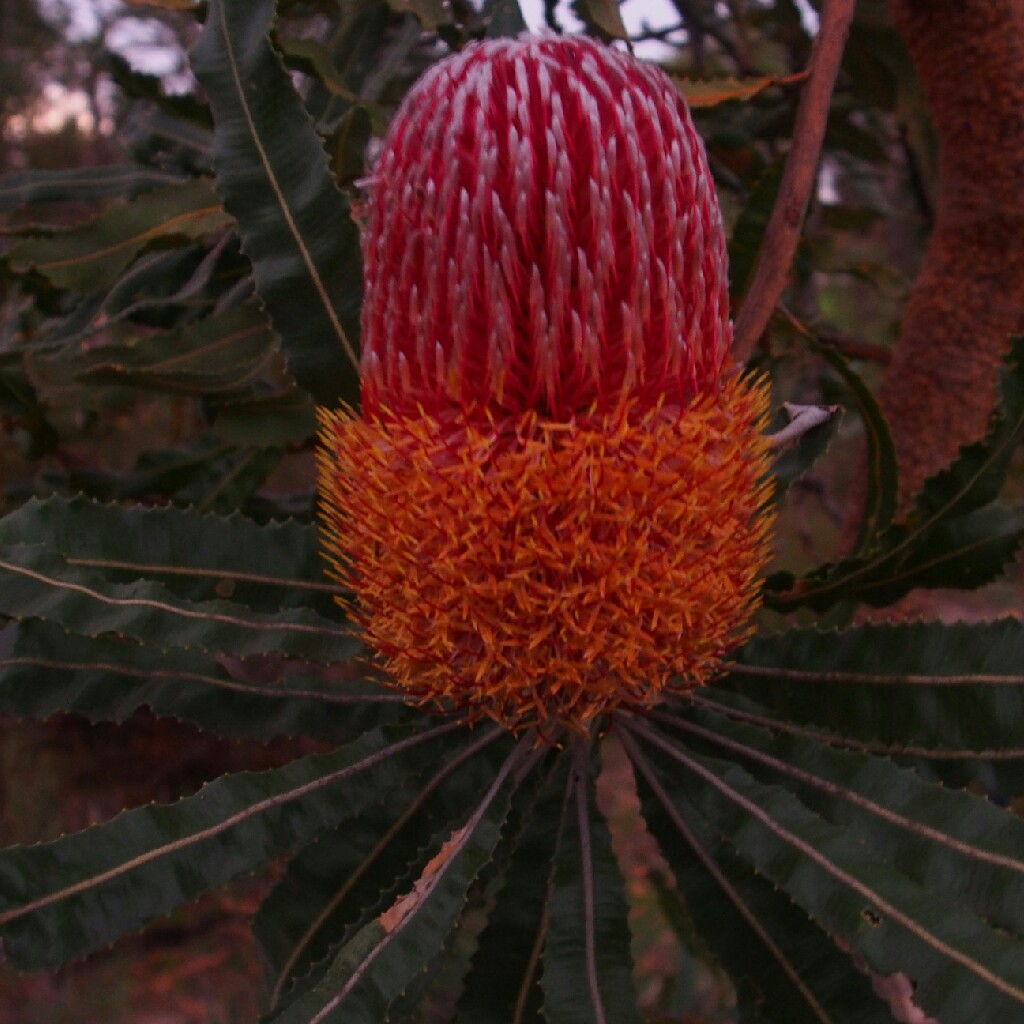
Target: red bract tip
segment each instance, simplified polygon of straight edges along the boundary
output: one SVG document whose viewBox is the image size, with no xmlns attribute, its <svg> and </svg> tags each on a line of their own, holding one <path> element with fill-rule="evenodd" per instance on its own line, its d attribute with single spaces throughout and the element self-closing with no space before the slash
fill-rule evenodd
<svg viewBox="0 0 1024 1024">
<path fill-rule="evenodd" d="M 642 410 L 662 401 L 683 407 L 697 395 L 716 390 L 730 343 L 726 258 L 721 218 L 701 144 L 684 102 L 666 74 L 623 53 L 582 37 L 545 36 L 475 43 L 429 70 L 409 94 L 391 125 L 372 179 L 364 241 L 366 295 L 363 314 L 363 404 L 365 413 L 462 410 L 515 419 L 530 411 L 559 422 L 585 411 L 606 412 L 633 398 Z"/>
</svg>

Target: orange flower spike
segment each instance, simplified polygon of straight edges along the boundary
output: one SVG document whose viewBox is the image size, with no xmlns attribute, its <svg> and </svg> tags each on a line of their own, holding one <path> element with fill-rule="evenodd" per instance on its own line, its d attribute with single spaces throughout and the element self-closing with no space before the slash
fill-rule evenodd
<svg viewBox="0 0 1024 1024">
<path fill-rule="evenodd" d="M 413 701 L 522 729 L 586 728 L 615 706 L 642 708 L 712 680 L 724 656 L 748 635 L 772 528 L 764 382 L 744 380 L 727 364 L 730 341 L 725 244 L 711 177 L 685 104 L 663 72 L 586 38 L 546 36 L 475 43 L 429 70 L 409 94 L 391 125 L 372 179 L 364 238 L 362 413 L 321 410 L 320 487 L 323 538 L 333 575 L 355 594 L 350 610 L 397 686 Z"/>
</svg>

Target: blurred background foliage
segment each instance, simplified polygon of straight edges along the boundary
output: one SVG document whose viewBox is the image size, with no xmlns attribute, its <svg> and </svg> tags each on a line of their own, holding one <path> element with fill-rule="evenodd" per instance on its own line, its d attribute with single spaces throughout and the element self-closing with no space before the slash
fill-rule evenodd
<svg viewBox="0 0 1024 1024">
<path fill-rule="evenodd" d="M 324 145 L 340 198 L 319 230 L 328 241 L 349 233 L 329 303 L 297 303 L 270 279 L 257 301 L 249 257 L 262 240 L 242 237 L 211 182 L 217 155 L 210 107 L 228 100 L 197 85 L 186 56 L 198 36 L 206 5 L 186 0 L 99 4 L 3 0 L 0 4 L 0 217 L 0 513 L 13 512 L 33 497 L 64 494 L 245 515 L 259 522 L 313 519 L 313 402 L 355 396 L 357 379 L 331 321 L 340 321 L 354 348 L 358 340 L 358 249 L 348 207 L 358 216 L 361 185 L 391 113 L 422 69 L 472 38 L 520 31 L 523 16 L 513 0 L 280 0 L 271 38 Z M 850 538 L 850 505 L 863 499 L 855 481 L 872 399 L 898 337 L 901 312 L 924 252 L 936 209 L 936 144 L 921 87 L 882 0 L 859 0 L 830 114 L 818 181 L 784 306 L 754 358 L 775 380 L 775 402 L 842 404 L 842 423 L 813 441 L 826 452 L 808 472 L 795 468 L 779 532 L 779 562 L 797 574 L 843 554 Z M 628 30 L 638 51 L 678 78 L 706 143 L 727 224 L 734 304 L 741 304 L 775 198 L 816 22 L 816 4 L 791 0 L 671 0 L 654 24 L 639 1 L 575 0 L 571 7 L 547 0 L 527 17 L 556 28 L 586 27 L 610 40 Z M 173 799 L 227 770 L 274 765 L 317 748 L 316 741 L 227 742 L 173 721 L 137 714 L 125 725 L 89 726 L 69 715 L 35 727 L 7 720 L 0 735 L 0 831 L 5 842 L 42 840 L 104 818 L 126 803 Z M 250 914 L 266 878 L 248 881 L 176 916 L 170 923 L 47 980 L 3 978 L 0 1019 L 32 1024 L 65 1020 L 218 1021 L 249 1019 L 258 1011 L 249 936 L 239 922 Z M 614 760 L 601 793 L 630 876 L 641 996 L 652 1021 L 728 1021 L 729 988 L 715 976 L 680 980 L 671 933 L 672 896 L 658 883 L 663 869 L 641 840 L 629 847 L 635 799 L 616 783 Z M 990 616 L 1022 607 L 1019 572 L 978 591 L 931 591 L 906 606 L 949 619 Z M 274 324 L 305 317 L 306 341 L 285 358 Z M 845 355 L 854 371 L 838 370 L 807 334 Z M 291 117 L 283 98 L 271 99 L 265 117 Z M 1019 463 L 1010 475 L 1010 496 L 1022 494 Z"/>
</svg>

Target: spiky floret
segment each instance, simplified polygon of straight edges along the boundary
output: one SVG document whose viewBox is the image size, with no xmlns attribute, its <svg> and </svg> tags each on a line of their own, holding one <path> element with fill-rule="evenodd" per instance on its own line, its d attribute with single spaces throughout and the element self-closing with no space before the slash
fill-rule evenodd
<svg viewBox="0 0 1024 1024">
<path fill-rule="evenodd" d="M 362 412 L 321 410 L 320 490 L 323 540 L 335 576 L 355 593 L 351 611 L 394 681 L 414 702 L 498 721 L 509 728 L 588 728 L 606 709 L 655 705 L 665 692 L 707 683 L 727 651 L 744 637 L 758 596 L 757 574 L 768 559 L 767 448 L 762 436 L 767 400 L 764 384 L 742 380 L 726 366 L 731 338 L 724 235 L 705 156 L 683 101 L 664 73 L 589 39 L 546 36 L 476 43 L 430 69 L 408 95 L 388 130 L 365 205 Z"/>
<path fill-rule="evenodd" d="M 599 713 L 617 706 L 650 707 L 667 690 L 685 690 L 709 681 L 724 653 L 744 638 L 759 591 L 757 575 L 768 557 L 770 517 L 765 514 L 767 445 L 760 437 L 767 405 L 766 386 L 733 379 L 715 396 L 703 396 L 684 409 L 626 407 L 561 424 L 527 412 L 511 433 L 486 425 L 382 413 L 369 421 L 345 411 L 321 412 L 324 536 L 336 576 L 356 594 L 355 615 L 395 681 L 413 700 L 496 720 L 512 730 L 528 726 L 585 728 Z"/>
</svg>

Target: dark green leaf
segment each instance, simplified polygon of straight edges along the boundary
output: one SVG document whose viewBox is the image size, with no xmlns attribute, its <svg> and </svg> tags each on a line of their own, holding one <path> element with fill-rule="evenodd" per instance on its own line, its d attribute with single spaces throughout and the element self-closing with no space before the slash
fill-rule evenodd
<svg viewBox="0 0 1024 1024">
<path fill-rule="evenodd" d="M 25 239 L 12 247 L 5 258 L 18 273 L 34 269 L 58 286 L 82 293 L 91 293 L 111 285 L 139 252 L 154 241 L 178 238 L 195 238 L 225 227 L 230 223 L 209 179 L 195 179 L 175 186 L 146 194 L 128 203 L 114 207 L 92 220 L 54 236 Z"/>
<path fill-rule="evenodd" d="M 995 504 L 964 515 L 940 519 L 927 533 L 925 542 L 910 544 L 901 557 L 890 561 L 881 573 L 866 573 L 857 580 L 853 590 L 858 598 L 876 606 L 885 606 L 897 600 L 913 589 L 920 587 L 974 589 L 1000 578 L 1013 561 L 1024 540 L 1024 510 Z"/>
<path fill-rule="evenodd" d="M 461 912 L 470 885 L 491 857 L 507 815 L 514 786 L 514 771 L 527 753 L 530 739 L 522 740 L 467 819 L 426 866 L 413 888 L 373 921 L 364 926 L 339 952 L 320 984 L 271 1018 L 275 1024 L 307 1024 L 313 1018 L 325 1024 L 377 1024 L 385 1018 L 387 1007 L 442 946 Z"/>
<path fill-rule="evenodd" d="M 263 313 L 254 305 L 243 305 L 224 313 L 208 317 L 180 331 L 148 335 L 129 344 L 92 348 L 78 354 L 72 365 L 83 383 L 124 385 L 139 389 L 198 396 L 237 392 L 249 386 L 267 366 L 277 349 L 276 339 Z"/>
<path fill-rule="evenodd" d="M 872 392 L 835 347 L 819 341 L 811 335 L 805 335 L 805 342 L 830 365 L 842 379 L 853 399 L 865 428 L 867 476 L 864 512 L 855 546 L 857 552 L 873 550 L 878 539 L 890 525 L 897 511 L 899 494 L 898 462 L 894 443 L 888 425 Z"/>
<path fill-rule="evenodd" d="M 857 749 L 934 761 L 967 779 L 1024 770 L 1024 676 L 1020 653 L 1024 648 L 1024 624 L 1016 618 L 991 623 L 963 624 L 918 623 L 903 625 L 868 625 L 839 632 L 797 630 L 753 640 L 740 651 L 730 675 L 699 695 L 717 705 L 731 706 L 740 695 L 759 707 L 736 703 L 737 713 L 754 715 L 771 728 L 810 727 L 822 731 L 824 738 L 846 741 Z"/>
<path fill-rule="evenodd" d="M 554 866 L 554 882 L 548 910 L 550 915 L 543 955 L 543 1013 L 549 1024 L 627 1024 L 640 1021 L 632 979 L 632 961 L 626 916 L 628 911 L 622 878 L 611 847 L 609 830 L 596 805 L 586 749 L 581 741 L 576 745 L 570 781 L 571 795 L 565 804 L 562 831 Z"/>
<path fill-rule="evenodd" d="M 132 198 L 162 185 L 168 185 L 181 180 L 182 174 L 128 164 L 24 171 L 9 174 L 0 179 L 0 211 L 8 211 L 20 206 L 34 203 L 67 201 L 78 202 L 109 198 Z"/>
<path fill-rule="evenodd" d="M 679 795 L 674 779 L 655 768 L 627 733 L 623 741 L 637 769 L 644 817 L 674 873 L 697 932 L 695 938 L 687 937 L 698 955 L 719 958 L 737 989 L 738 1008 L 745 1019 L 793 1024 L 890 1023 L 889 1011 L 871 993 L 870 984 L 824 931 L 783 892 L 742 862 L 690 802 Z"/>
<path fill-rule="evenodd" d="M 54 967 L 98 947 L 251 869 L 360 811 L 390 787 L 400 784 L 404 772 L 436 753 L 429 740 L 454 728 L 442 725 L 400 740 L 378 728 L 332 754 L 310 756 L 273 771 L 225 776 L 173 805 L 153 805 L 125 812 L 107 823 L 38 847 L 14 847 L 0 854 L 0 925 L 9 961 L 22 968 Z"/>
<path fill-rule="evenodd" d="M 984 440 L 962 448 L 958 458 L 947 468 L 929 479 L 916 499 L 908 520 L 911 529 L 923 529 L 945 516 L 956 516 L 974 511 L 995 500 L 1001 491 L 1007 470 L 1024 433 L 1024 336 L 1014 339 L 1000 376 L 999 403 L 993 415 L 989 432 Z"/>
<path fill-rule="evenodd" d="M 999 927 L 1024 936 L 1024 822 L 980 796 L 927 782 L 912 770 L 895 766 L 889 759 L 856 751 L 844 751 L 810 737 L 769 731 L 696 706 L 673 716 L 657 714 L 658 720 L 716 756 L 738 757 L 758 779 L 787 785 L 817 812 L 847 829 L 848 833 L 925 888 L 946 894 Z"/>
<path fill-rule="evenodd" d="M 126 584 L 113 583 L 99 571 L 71 564 L 61 556 L 37 545 L 17 544 L 8 546 L 0 559 L 0 614 L 24 618 L 35 617 L 47 619 L 75 633 L 93 637 L 110 632 L 147 643 L 157 636 L 165 646 L 196 647 L 211 651 L 229 651 L 238 656 L 277 653 L 324 662 L 347 661 L 358 645 L 351 631 L 313 611 L 300 608 L 282 610 L 276 614 L 252 612 L 247 606 L 222 600 L 195 602 L 180 598 L 162 584 L 144 579 Z"/>
<path fill-rule="evenodd" d="M 569 757 L 563 754 L 540 791 L 518 838 L 485 930 L 481 936 L 459 1005 L 458 1024 L 519 1024 L 536 1019 L 541 1007 L 542 994 L 539 985 L 540 965 L 539 956 L 547 929 L 552 867 L 559 839 L 567 793 L 566 787 Z"/>
<path fill-rule="evenodd" d="M 469 890 L 463 909 L 443 947 L 389 1007 L 388 1020 L 397 1024 L 434 1024 L 442 1020 L 450 1023 L 454 1019 L 482 932 L 491 926 L 491 912 L 497 894 L 504 889 L 510 858 L 518 845 L 525 819 L 532 816 L 538 793 L 550 775 L 549 771 L 538 769 L 529 774 L 513 795 L 511 806 L 499 843 Z M 451 820 L 456 823 L 501 767 L 492 754 L 501 752 L 492 748 L 488 756 L 493 763 L 481 766 L 478 770 L 487 773 L 472 790 L 467 788 L 461 802 L 459 817 Z M 513 935 L 505 935 L 505 955 L 514 960 Z M 432 849 L 437 848 L 446 831 L 435 839 Z M 557 752 L 549 752 L 547 760 L 557 760 Z M 510 1017 L 504 1017 L 504 1024 L 508 1024 Z M 549 861 L 541 867 L 550 868 Z"/>
<path fill-rule="evenodd" d="M 387 1024 L 434 1024 L 441 1020 L 448 1020 L 454 1012 L 475 941 L 487 912 L 490 886 L 493 882 L 495 866 L 493 859 L 485 867 L 471 885 L 459 916 L 441 948 L 406 986 L 388 1008 Z"/>
<path fill-rule="evenodd" d="M 75 565 L 103 572 L 115 583 L 143 579 L 158 580 L 177 595 L 196 602 L 225 597 L 262 611 L 272 611 L 282 607 L 314 605 L 326 614 L 332 614 L 339 589 L 324 579 L 316 527 L 292 521 L 261 524 L 237 514 L 227 517 L 168 507 L 105 505 L 80 497 L 69 499 L 34 499 L 0 521 L 0 545 L 39 544 Z"/>
<path fill-rule="evenodd" d="M 994 928 L 945 894 L 918 886 L 844 829 L 815 815 L 784 788 L 761 784 L 734 763 L 705 757 L 674 739 L 665 739 L 644 723 L 634 722 L 630 730 L 672 767 L 675 794 L 686 796 L 733 845 L 738 855 L 780 887 L 817 922 L 862 957 L 871 970 L 884 977 L 902 971 L 916 984 L 915 999 L 925 1011 L 948 1023 L 976 1019 L 1013 1019 L 1024 1008 L 1024 941 Z"/>
<path fill-rule="evenodd" d="M 885 605 L 918 585 L 978 585 L 1000 573 L 1022 537 L 1018 513 L 985 510 L 999 493 L 1012 456 L 1024 431 L 1024 338 L 1013 343 L 1007 368 L 1001 375 L 1001 403 L 987 438 L 962 449 L 954 464 L 927 481 L 906 521 L 894 524 L 880 534 L 861 556 L 825 566 L 797 582 L 781 574 L 776 580 L 785 593 L 767 595 L 767 604 L 783 612 L 807 605 L 821 611 L 842 600 L 856 599 Z M 992 537 L 993 519 L 998 520 L 998 534 Z"/>
<path fill-rule="evenodd" d="M 215 157 L 219 188 L 229 212 L 237 219 L 244 249 L 252 261 L 258 291 L 280 336 L 295 379 L 321 402 L 333 403 L 341 394 L 354 395 L 361 293 L 361 262 L 358 235 L 345 200 L 331 178 L 323 145 L 267 35 L 274 20 L 274 0 L 212 0 L 204 30 L 192 53 L 193 68 L 210 99 L 216 120 Z"/>
<path fill-rule="evenodd" d="M 140 71 L 133 67 L 130 61 L 116 52 L 108 51 L 103 54 L 104 63 L 112 78 L 129 96 L 144 100 L 163 113 L 187 123 L 197 124 L 207 129 L 212 128 L 209 108 L 192 92 L 171 92 L 165 89 L 164 81 L 160 76 Z M 186 6 L 176 0 L 169 1 L 177 4 L 177 9 L 182 9 Z"/>
<path fill-rule="evenodd" d="M 281 736 L 307 735 L 338 742 L 351 738 L 397 711 L 401 697 L 366 679 L 369 670 L 354 657 L 350 662 L 327 667 L 274 655 L 248 659 L 134 642 L 112 637 L 85 637 L 73 635 L 46 621 L 28 620 L 0 630 L 0 712 L 43 720 L 58 712 L 72 712 L 93 721 L 123 721 L 140 708 L 187 721 L 221 735 L 270 739 Z"/>
<path fill-rule="evenodd" d="M 488 786 L 508 752 L 507 744 L 494 742 L 500 735 L 491 728 L 471 743 L 410 777 L 404 786 L 384 793 L 379 804 L 365 809 L 358 818 L 323 836 L 296 856 L 261 907 L 254 926 L 271 969 L 272 1003 L 276 1005 L 294 977 L 302 978 L 302 991 L 308 991 L 322 976 L 329 962 L 322 960 L 331 950 L 389 908 L 401 893 L 406 892 L 476 798 Z M 313 972 L 312 981 L 302 976 L 320 960 L 320 969 Z"/>
</svg>

